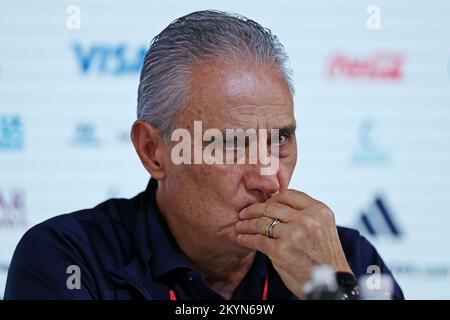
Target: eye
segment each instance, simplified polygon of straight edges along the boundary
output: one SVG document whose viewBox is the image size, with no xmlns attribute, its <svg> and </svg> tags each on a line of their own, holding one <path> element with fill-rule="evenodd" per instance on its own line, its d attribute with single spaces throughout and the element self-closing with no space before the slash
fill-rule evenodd
<svg viewBox="0 0 450 320">
<path fill-rule="evenodd" d="M 284 146 L 285 145 L 289 142 L 289 138 L 290 138 L 288 134 L 284 133 L 281 133 L 278 135 L 279 136 L 274 138 L 274 142 L 280 146 Z"/>
<path fill-rule="evenodd" d="M 288 141 L 288 136 L 283 134 L 279 136 L 279 144 L 282 145 L 286 144 Z"/>
</svg>

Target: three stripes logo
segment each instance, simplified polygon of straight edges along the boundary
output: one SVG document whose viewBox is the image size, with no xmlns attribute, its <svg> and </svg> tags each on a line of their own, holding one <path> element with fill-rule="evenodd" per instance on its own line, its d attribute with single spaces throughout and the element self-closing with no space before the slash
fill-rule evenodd
<svg viewBox="0 0 450 320">
<path fill-rule="evenodd" d="M 369 235 L 374 237 L 383 236 L 387 236 L 393 238 L 400 238 L 404 234 L 400 227 L 398 222 L 395 217 L 394 213 L 388 208 L 386 201 L 383 197 L 377 195 L 372 203 L 367 210 L 363 211 L 360 216 L 356 224 L 356 228 L 361 232 Z"/>
</svg>

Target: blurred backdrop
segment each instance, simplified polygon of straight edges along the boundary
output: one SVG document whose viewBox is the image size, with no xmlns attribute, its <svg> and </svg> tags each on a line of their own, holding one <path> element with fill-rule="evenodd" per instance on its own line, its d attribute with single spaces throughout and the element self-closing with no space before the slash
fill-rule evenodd
<svg viewBox="0 0 450 320">
<path fill-rule="evenodd" d="M 0 298 L 3 294 L 9 262 L 16 244 L 28 228 L 53 216 L 92 206 L 111 197 L 131 197 L 145 189 L 149 177 L 136 156 L 129 137 L 130 127 L 135 118 L 138 80 L 142 60 L 152 38 L 177 17 L 202 9 L 218 9 L 240 13 L 268 27 L 278 36 L 290 55 L 296 88 L 295 104 L 298 129 L 299 160 L 291 183 L 292 188 L 299 189 L 328 204 L 335 212 L 338 224 L 359 229 L 374 244 L 397 278 L 407 298 L 450 298 L 450 1 L 348 1 L 241 1 L 166 1 L 36 1 L 0 0 Z"/>
</svg>

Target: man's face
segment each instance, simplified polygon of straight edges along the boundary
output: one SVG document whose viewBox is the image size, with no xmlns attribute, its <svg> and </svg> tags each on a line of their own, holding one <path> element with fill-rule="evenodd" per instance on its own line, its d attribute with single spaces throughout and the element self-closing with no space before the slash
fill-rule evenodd
<svg viewBox="0 0 450 320">
<path fill-rule="evenodd" d="M 280 129 L 279 152 L 279 164 L 273 175 L 261 175 L 261 164 L 214 164 L 185 164 L 175 165 L 171 160 L 170 153 L 174 143 L 168 148 L 165 157 L 166 175 L 162 183 L 166 193 L 170 195 L 171 212 L 177 217 L 171 217 L 178 225 L 187 227 L 186 230 L 194 230 L 210 238 L 236 245 L 236 234 L 234 230 L 240 210 L 253 203 L 265 201 L 273 194 L 287 189 L 297 158 L 297 151 L 295 133 L 284 132 L 283 128 L 295 128 L 295 122 L 292 97 L 287 83 L 279 73 L 271 66 L 233 65 L 229 63 L 212 61 L 199 65 L 193 72 L 190 91 L 190 104 L 177 114 L 175 128 L 186 128 L 194 138 L 194 121 L 201 121 L 203 132 L 213 127 L 225 132 L 225 129 L 267 129 L 270 138 L 270 129 Z"/>
</svg>

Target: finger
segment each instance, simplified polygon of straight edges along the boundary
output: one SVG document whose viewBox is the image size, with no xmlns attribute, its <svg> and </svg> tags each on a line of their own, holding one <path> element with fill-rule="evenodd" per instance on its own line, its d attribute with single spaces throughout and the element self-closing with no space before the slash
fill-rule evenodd
<svg viewBox="0 0 450 320">
<path fill-rule="evenodd" d="M 283 222 L 288 222 L 294 219 L 296 213 L 295 210 L 288 206 L 280 203 L 271 201 L 268 201 L 264 203 L 257 203 L 249 206 L 240 212 L 239 217 L 243 220 L 256 218 L 265 216 L 270 218 L 277 219 Z"/>
<path fill-rule="evenodd" d="M 241 220 L 236 223 L 236 231 L 239 233 L 256 234 L 260 234 L 265 235 L 265 229 L 267 225 L 273 221 L 273 219 L 268 217 L 258 217 L 260 218 L 256 218 L 247 220 Z"/>
<path fill-rule="evenodd" d="M 318 203 L 319 201 L 315 199 L 303 192 L 291 189 L 278 193 L 271 197 L 268 202 L 274 201 L 275 202 L 287 205 L 294 209 L 301 210 Z"/>
<path fill-rule="evenodd" d="M 267 227 L 273 220 L 273 219 L 266 217 L 257 218 L 248 220 L 242 220 L 236 223 L 236 232 L 240 234 L 260 234 L 265 236 L 265 231 Z M 272 227 L 273 232 L 272 234 L 275 239 L 279 239 L 281 235 L 286 234 L 285 224 L 281 222 L 276 224 Z"/>
<path fill-rule="evenodd" d="M 262 235 L 258 234 L 238 234 L 237 239 L 238 243 L 248 248 L 259 251 L 270 257 L 272 254 L 276 239 L 271 239 Z"/>
</svg>

